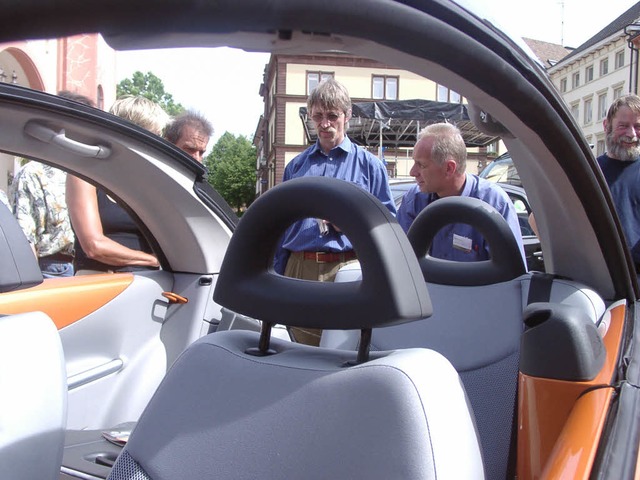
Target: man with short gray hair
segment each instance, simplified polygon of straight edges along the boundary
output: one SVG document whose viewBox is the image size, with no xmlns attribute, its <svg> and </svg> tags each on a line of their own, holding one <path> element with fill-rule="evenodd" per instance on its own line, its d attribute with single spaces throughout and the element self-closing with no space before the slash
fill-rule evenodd
<svg viewBox="0 0 640 480">
<path fill-rule="evenodd" d="M 520 226 L 516 210 L 507 193 L 496 184 L 466 172 L 467 151 L 463 136 L 458 128 L 448 123 L 438 123 L 427 126 L 420 132 L 414 150 L 414 164 L 409 173 L 416 179 L 416 185 L 407 191 L 398 212 L 397 219 L 404 230 L 408 231 L 410 226 L 419 213 L 431 203 L 446 196 L 463 196 L 477 198 L 493 206 L 507 221 L 519 245 L 523 260 L 526 266 L 526 260 Z M 458 261 L 475 261 L 486 260 L 490 258 L 489 246 L 478 231 L 466 224 L 450 224 L 437 233 L 432 243 L 430 255 L 437 258 Z"/>
</svg>

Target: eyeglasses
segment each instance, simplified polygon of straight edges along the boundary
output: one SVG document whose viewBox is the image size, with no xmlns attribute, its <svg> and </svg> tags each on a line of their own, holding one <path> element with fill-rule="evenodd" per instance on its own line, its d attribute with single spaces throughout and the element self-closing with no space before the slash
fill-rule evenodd
<svg viewBox="0 0 640 480">
<path fill-rule="evenodd" d="M 318 124 L 322 123 L 325 118 L 329 123 L 334 123 L 345 113 L 341 112 L 339 113 L 329 113 L 325 115 L 318 113 L 312 115 L 311 117 L 314 122 Z"/>
</svg>

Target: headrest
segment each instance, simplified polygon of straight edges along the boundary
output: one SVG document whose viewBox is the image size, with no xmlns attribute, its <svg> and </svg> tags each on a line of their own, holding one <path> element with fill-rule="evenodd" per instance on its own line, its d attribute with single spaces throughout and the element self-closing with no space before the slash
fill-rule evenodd
<svg viewBox="0 0 640 480">
<path fill-rule="evenodd" d="M 485 285 L 509 281 L 525 273 L 525 267 L 519 246 L 507 222 L 497 210 L 484 201 L 469 197 L 453 196 L 439 199 L 431 203 L 416 217 L 407 234 L 420 263 L 426 281 L 433 283 L 447 285 L 472 286 Z M 474 262 L 459 262 L 435 258 L 428 255 L 434 237 L 444 226 L 455 223 L 467 224 L 478 230 L 489 244 L 491 255 L 489 260 Z"/>
<path fill-rule="evenodd" d="M 417 259 L 411 252 L 411 245 L 396 220 L 377 198 L 354 184 L 328 177 L 303 177 L 285 182 L 271 189 L 255 201 L 242 217 L 228 247 L 214 293 L 214 301 L 234 311 L 266 322 L 310 328 L 333 329 L 359 329 L 403 323 L 432 315 L 432 307 Z M 288 278 L 275 273 L 272 267 L 274 254 L 281 238 L 287 228 L 296 221 L 305 218 L 319 218 L 326 219 L 340 228 L 352 243 L 362 266 L 362 280 L 348 283 L 316 282 Z"/>
<path fill-rule="evenodd" d="M 43 283 L 43 277 L 36 258 L 22 230 L 11 212 L 4 205 L 0 204 L 0 293 L 31 287 Z"/>
</svg>

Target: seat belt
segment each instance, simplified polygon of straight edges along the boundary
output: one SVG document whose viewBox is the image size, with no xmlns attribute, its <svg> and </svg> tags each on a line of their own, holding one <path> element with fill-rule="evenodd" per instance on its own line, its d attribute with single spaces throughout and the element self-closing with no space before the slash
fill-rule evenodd
<svg viewBox="0 0 640 480">
<path fill-rule="evenodd" d="M 531 278 L 528 294 L 527 305 L 538 302 L 549 302 L 550 299 L 553 280 L 560 277 L 556 275 L 547 273 L 534 273 Z"/>
</svg>

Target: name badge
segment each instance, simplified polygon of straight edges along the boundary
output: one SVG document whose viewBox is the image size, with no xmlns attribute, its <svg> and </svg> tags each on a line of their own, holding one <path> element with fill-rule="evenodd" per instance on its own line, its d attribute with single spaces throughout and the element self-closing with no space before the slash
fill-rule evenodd
<svg viewBox="0 0 640 480">
<path fill-rule="evenodd" d="M 472 252 L 472 241 L 470 238 L 455 234 L 453 234 L 453 247 L 466 253 Z"/>
</svg>

